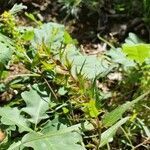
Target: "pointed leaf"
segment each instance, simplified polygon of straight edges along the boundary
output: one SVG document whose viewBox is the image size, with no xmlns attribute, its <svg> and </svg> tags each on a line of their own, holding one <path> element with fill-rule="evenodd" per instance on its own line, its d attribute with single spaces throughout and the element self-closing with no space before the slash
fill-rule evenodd
<svg viewBox="0 0 150 150">
<path fill-rule="evenodd" d="M 122 117 L 123 113 L 136 103 L 140 100 L 141 100 L 150 93 L 148 92 L 140 96 L 134 100 L 130 102 L 126 102 L 126 103 L 120 106 L 111 112 L 106 114 L 102 120 L 104 126 L 108 126 L 107 127 L 112 125 Z"/>
<path fill-rule="evenodd" d="M 25 112 L 31 116 L 30 121 L 35 124 L 35 126 L 42 120 L 47 118 L 49 116 L 46 113 L 46 112 L 49 108 L 50 97 L 48 95 L 46 91 L 43 91 L 39 90 L 37 85 L 35 85 L 29 90 L 31 91 L 26 91 L 21 94 L 22 97 L 26 103 L 26 107 L 21 110 L 24 112 Z"/>
<path fill-rule="evenodd" d="M 1 120 L 2 124 L 9 125 L 17 125 L 19 127 L 19 131 L 21 132 L 26 131 L 31 131 L 32 133 L 32 129 L 29 128 L 28 124 L 27 119 L 23 118 L 24 117 L 20 115 L 20 111 L 16 108 L 4 107 L 2 108 L 0 108 L 0 116 L 2 117 Z"/>
<path fill-rule="evenodd" d="M 49 150 L 57 150 L 61 149 L 68 150 L 83 150 L 83 147 L 77 143 L 81 142 L 81 136 L 76 132 L 71 132 L 67 133 L 57 134 L 55 136 L 55 133 L 50 135 L 46 134 L 43 136 L 38 134 L 34 134 L 30 133 L 23 137 L 23 142 L 25 147 L 31 147 L 36 150 L 40 150 L 44 149 Z"/>
<path fill-rule="evenodd" d="M 20 150 L 21 150 L 25 147 L 30 147 L 34 149 L 35 150 L 40 150 L 44 149 L 49 150 L 57 150 L 61 149 L 68 150 L 84 150 L 86 149 L 79 144 L 80 143 L 82 142 L 82 139 L 79 133 L 76 132 L 74 132 L 79 130 L 80 124 L 75 125 L 70 127 L 66 127 L 62 126 L 61 130 L 59 127 L 60 124 L 58 123 L 49 123 L 43 128 L 47 130 L 43 130 L 43 131 L 36 133 L 29 133 L 24 136 L 21 142 L 21 143 L 11 145 L 9 148 L 9 150 L 16 150 L 15 148 L 19 149 L 18 148 L 19 146 Z"/>
<path fill-rule="evenodd" d="M 111 127 L 101 134 L 101 140 L 100 147 L 104 146 L 106 144 L 112 139 L 114 134 L 116 133 L 117 129 L 129 119 L 129 117 L 125 117 L 127 118 L 124 118 L 119 121 Z"/>
<path fill-rule="evenodd" d="M 125 43 L 128 44 L 132 45 L 142 43 L 144 43 L 142 40 L 138 38 L 136 34 L 132 33 L 129 33 L 129 36 L 125 39 Z"/>
</svg>

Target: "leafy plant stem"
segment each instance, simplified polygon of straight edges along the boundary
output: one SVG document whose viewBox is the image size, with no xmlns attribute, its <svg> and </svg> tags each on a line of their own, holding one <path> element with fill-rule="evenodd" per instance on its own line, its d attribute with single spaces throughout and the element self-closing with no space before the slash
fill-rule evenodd
<svg viewBox="0 0 150 150">
<path fill-rule="evenodd" d="M 98 117 L 96 119 L 97 126 L 97 130 L 99 137 L 97 146 L 97 150 L 99 150 L 100 145 L 101 141 L 101 123 Z"/>
<path fill-rule="evenodd" d="M 127 133 L 123 127 L 120 127 L 120 128 L 123 132 L 129 142 L 132 149 L 134 149 L 134 147 Z"/>
<path fill-rule="evenodd" d="M 107 150 L 111 150 L 109 143 L 107 143 Z"/>
<path fill-rule="evenodd" d="M 99 39 L 100 40 L 107 44 L 107 45 L 113 49 L 115 49 L 115 47 L 109 42 L 103 38 L 98 34 L 97 36 Z"/>
</svg>

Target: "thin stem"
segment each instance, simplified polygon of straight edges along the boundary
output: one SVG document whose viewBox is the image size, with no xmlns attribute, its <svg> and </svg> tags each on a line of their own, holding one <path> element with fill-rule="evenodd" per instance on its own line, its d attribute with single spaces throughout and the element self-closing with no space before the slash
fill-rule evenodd
<svg viewBox="0 0 150 150">
<path fill-rule="evenodd" d="M 142 146 L 148 142 L 150 141 L 150 138 L 149 138 L 145 140 L 141 143 L 134 147 L 134 150 L 140 147 L 141 146 Z"/>
<path fill-rule="evenodd" d="M 100 123 L 98 116 L 96 120 L 97 126 L 97 132 L 98 130 L 99 140 L 97 146 L 97 150 L 99 150 L 100 145 L 101 141 L 101 121 Z"/>
<path fill-rule="evenodd" d="M 46 78 L 43 78 L 45 82 L 49 88 L 56 100 L 58 100 L 58 98 L 54 91 L 53 90 L 51 86 L 48 82 Z"/>
<path fill-rule="evenodd" d="M 130 145 L 132 148 L 133 150 L 134 148 L 134 147 L 127 133 L 124 129 L 123 127 L 120 127 L 123 132 L 125 135 L 130 144 Z"/>
<path fill-rule="evenodd" d="M 97 36 L 99 39 L 100 40 L 107 44 L 109 46 L 113 49 L 115 49 L 115 47 L 109 42 L 103 38 L 98 34 Z"/>
</svg>

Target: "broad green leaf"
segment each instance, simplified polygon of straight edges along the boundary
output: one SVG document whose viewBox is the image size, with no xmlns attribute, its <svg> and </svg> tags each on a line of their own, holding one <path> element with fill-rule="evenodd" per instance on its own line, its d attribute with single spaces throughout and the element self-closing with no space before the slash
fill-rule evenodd
<svg viewBox="0 0 150 150">
<path fill-rule="evenodd" d="M 129 33 L 129 36 L 125 39 L 125 43 L 131 45 L 139 44 L 140 43 L 145 43 L 140 39 L 138 38 L 136 34 L 132 33 Z"/>
<path fill-rule="evenodd" d="M 64 40 L 64 26 L 56 23 L 46 23 L 48 24 L 44 24 L 38 29 L 39 28 L 35 29 L 34 30 L 34 40 L 32 42 L 32 46 L 36 48 L 40 48 L 38 47 L 44 44 L 43 43 L 47 46 L 46 47 L 50 48 L 52 50 L 58 51 L 60 47 Z"/>
<path fill-rule="evenodd" d="M 20 110 L 18 110 L 18 108 L 3 107 L 3 108 L 1 107 L 0 109 L 1 123 L 5 125 L 11 125 L 9 126 L 15 125 L 19 127 L 19 131 L 21 132 L 26 131 L 31 131 L 32 133 L 32 129 L 30 129 L 28 125 L 27 119 L 26 119 L 22 116 L 20 114 Z"/>
<path fill-rule="evenodd" d="M 61 59 L 61 61 L 65 66 L 66 64 L 66 58 L 72 65 L 71 71 L 74 76 L 76 75 L 76 72 L 79 72 L 83 65 L 83 67 L 82 74 L 84 74 L 87 78 L 92 79 L 96 77 L 98 75 L 107 71 L 111 67 L 113 68 L 107 60 L 101 57 L 93 56 L 89 56 L 81 54 L 78 49 L 74 46 L 73 41 L 67 32 L 65 31 L 64 26 L 56 24 L 57 23 L 49 23 L 42 25 L 39 29 L 35 29 L 34 32 L 35 36 L 33 41 L 32 42 L 32 46 L 36 48 L 38 48 L 43 44 L 55 53 L 57 53 L 58 54 L 57 58 L 58 59 Z M 58 58 L 59 54 L 58 53 L 58 51 L 63 44 L 67 44 L 66 48 L 65 49 L 61 58 Z"/>
<path fill-rule="evenodd" d="M 131 108 L 131 106 L 132 106 L 136 103 L 141 100 L 150 93 L 150 92 L 148 92 L 140 96 L 134 100 L 130 102 L 126 102 L 126 103 L 122 105 L 117 107 L 116 109 L 111 112 L 106 114 L 102 120 L 103 125 L 107 127 L 110 126 L 111 126 L 120 119 L 125 111 Z"/>
<path fill-rule="evenodd" d="M 121 48 L 116 48 L 118 49 L 112 49 L 106 53 L 109 57 L 110 56 L 113 61 L 113 62 L 118 63 L 122 65 L 126 68 L 130 67 L 134 67 L 135 65 L 135 64 L 131 59 L 130 61 L 122 51 Z"/>
<path fill-rule="evenodd" d="M 73 131 L 78 131 L 80 126 L 80 124 L 75 125 L 70 127 L 66 127 L 66 126 L 60 123 L 56 120 L 51 122 L 50 122 L 46 124 L 41 133 L 42 134 L 34 134 L 30 133 L 25 136 L 22 141 L 23 142 L 25 146 L 34 148 L 36 150 L 40 150 L 44 148 L 44 149 L 51 150 L 56 150 L 60 149 L 69 150 L 81 150 L 85 149 L 78 143 L 81 143 L 82 141 L 82 139 L 79 133 Z M 58 143 L 59 141 L 59 145 Z"/>
<path fill-rule="evenodd" d="M 14 50 L 14 47 L 12 46 L 13 44 L 9 38 L 1 34 L 0 35 L 0 65 L 6 65 L 9 60 L 10 60 Z"/>
<path fill-rule="evenodd" d="M 34 149 L 35 150 L 40 150 L 44 149 L 49 150 L 57 150 L 61 149 L 66 150 L 85 150 L 85 148 L 79 144 L 82 142 L 82 139 L 80 135 L 77 131 L 79 130 L 80 124 L 75 125 L 70 127 L 65 127 L 59 128 L 59 126 L 60 124 L 47 123 L 43 130 L 43 131 L 35 133 L 29 133 L 25 135 L 20 144 L 19 142 L 14 144 L 9 147 L 9 150 L 16 150 L 19 146 L 20 150 L 21 150 L 25 147 L 30 147 Z"/>
<path fill-rule="evenodd" d="M 111 66 L 113 69 L 113 66 L 109 65 L 106 59 L 100 57 L 94 56 L 87 56 L 81 55 L 83 56 L 75 56 L 72 61 L 73 61 L 72 72 L 72 74 L 75 74 L 76 70 L 77 72 L 81 72 L 80 71 L 83 65 L 82 74 L 85 76 L 89 79 L 93 79 L 100 74 L 102 74 L 108 70 L 109 70 Z"/>
<path fill-rule="evenodd" d="M 46 91 L 43 91 L 39 89 L 38 85 L 35 84 L 30 90 L 31 91 L 26 91 L 21 94 L 22 97 L 26 103 L 26 107 L 25 107 L 21 110 L 23 111 L 30 115 L 32 117 L 29 120 L 33 123 L 35 124 L 35 128 L 37 124 L 42 120 L 48 118 L 48 114 L 47 116 L 46 112 L 49 108 L 50 97 L 48 95 Z"/>
<path fill-rule="evenodd" d="M 44 149 L 49 150 L 57 150 L 61 149 L 68 150 L 83 150 L 83 147 L 81 145 L 77 144 L 82 141 L 81 136 L 76 132 L 70 132 L 68 133 L 67 133 L 55 135 L 55 133 L 50 135 L 51 134 L 46 134 L 43 136 L 44 135 L 34 134 L 30 133 L 25 136 L 22 141 L 25 144 L 22 144 L 26 147 L 31 147 L 35 150 L 40 150 Z"/>
<path fill-rule="evenodd" d="M 118 128 L 126 122 L 129 118 L 130 117 L 125 117 L 127 118 L 124 118 L 119 121 L 104 132 L 101 134 L 101 140 L 100 147 L 104 146 L 106 144 L 112 139 Z"/>
<path fill-rule="evenodd" d="M 127 56 L 129 58 L 132 60 L 134 60 L 139 63 L 141 64 L 148 58 L 150 58 L 150 44 L 137 44 L 133 45 L 125 44 L 123 46 L 123 51 Z"/>
<path fill-rule="evenodd" d="M 71 65 L 71 71 L 72 75 L 76 77 L 76 74 L 80 72 L 81 68 L 82 68 L 81 74 L 85 76 L 85 77 L 89 79 L 93 79 L 100 74 L 102 74 L 108 71 L 108 70 L 112 70 L 114 67 L 114 65 L 110 65 L 108 61 L 103 57 L 95 56 L 96 55 L 90 56 L 84 55 L 80 53 L 78 49 L 73 45 L 72 44 L 68 44 L 65 49 L 63 55 L 62 54 L 61 58 L 57 58 L 65 65 L 63 66 L 67 66 L 68 61 Z"/>
</svg>

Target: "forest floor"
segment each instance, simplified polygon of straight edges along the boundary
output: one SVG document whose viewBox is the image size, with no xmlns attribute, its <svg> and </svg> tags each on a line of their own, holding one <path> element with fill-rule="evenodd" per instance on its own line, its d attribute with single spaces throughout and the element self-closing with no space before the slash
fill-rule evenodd
<svg viewBox="0 0 150 150">
<path fill-rule="evenodd" d="M 100 45 L 101 41 L 100 40 L 97 36 L 98 34 L 103 37 L 109 42 L 117 46 L 118 45 L 122 43 L 128 35 L 128 33 L 132 32 L 147 42 L 150 41 L 150 31 L 149 26 L 144 23 L 143 20 L 134 14 L 131 16 L 127 14 L 118 14 L 116 13 L 108 7 L 104 11 L 102 10 L 100 16 L 96 13 L 90 14 L 89 16 L 88 11 L 90 11 L 86 8 L 82 8 L 81 12 L 79 13 L 77 17 L 75 17 L 70 14 L 69 15 L 63 10 L 62 9 L 60 5 L 57 1 L 52 1 L 46 0 L 41 2 L 39 1 L 32 2 L 31 0 L 21 0 L 25 3 L 24 4 L 28 6 L 27 12 L 30 13 L 34 14 L 37 19 L 43 22 L 56 22 L 62 24 L 64 24 L 67 30 L 72 36 L 73 38 L 77 39 L 78 42 L 81 48 L 82 51 L 86 53 L 94 54 L 97 52 L 105 50 L 105 45 Z M 21 15 L 20 18 L 23 24 L 31 25 L 31 20 L 28 20 L 26 16 Z"/>
</svg>

